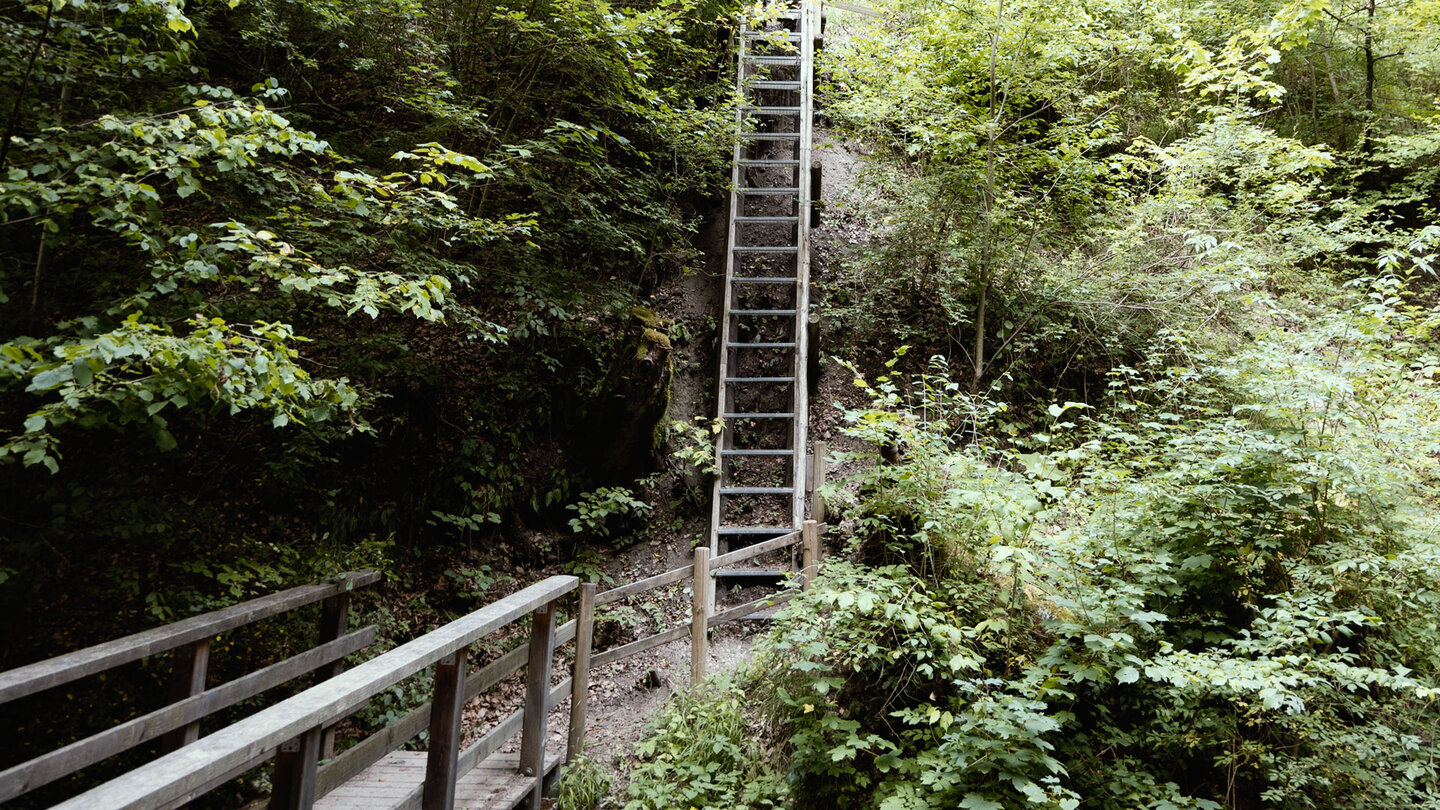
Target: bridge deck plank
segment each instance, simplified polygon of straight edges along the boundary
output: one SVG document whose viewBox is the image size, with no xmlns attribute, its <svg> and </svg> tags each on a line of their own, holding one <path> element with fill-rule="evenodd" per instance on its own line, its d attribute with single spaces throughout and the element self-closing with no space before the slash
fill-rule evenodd
<svg viewBox="0 0 1440 810">
<path fill-rule="evenodd" d="M 316 800 L 315 810 L 406 810 L 418 807 L 424 780 L 427 756 L 424 752 L 396 751 L 388 755 L 327 795 Z M 519 756 L 517 751 L 492 754 L 456 782 L 455 807 L 459 810 L 511 810 L 526 798 L 534 784 L 534 777 L 525 777 L 518 772 Z M 546 754 L 546 773 L 552 771 L 562 760 L 562 753 L 556 749 Z"/>
</svg>

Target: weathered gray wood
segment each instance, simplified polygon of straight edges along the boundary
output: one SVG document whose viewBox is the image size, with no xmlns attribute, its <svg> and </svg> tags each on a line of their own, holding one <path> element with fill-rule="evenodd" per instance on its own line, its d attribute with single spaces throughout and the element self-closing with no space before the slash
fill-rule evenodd
<svg viewBox="0 0 1440 810">
<path fill-rule="evenodd" d="M 326 599 L 322 603 L 318 643 L 324 644 L 344 635 L 348 629 L 351 598 L 350 592 L 346 592 Z M 331 725 L 322 732 L 320 755 L 321 759 L 328 759 L 334 756 L 335 734 L 335 726 Z M 344 668 L 343 659 L 337 659 L 318 673 L 318 681 L 326 680 L 342 672 Z"/>
<path fill-rule="evenodd" d="M 466 648 L 461 649 L 437 662 L 435 671 L 426 769 L 422 797 L 422 810 L 451 810 L 454 803 L 455 784 L 458 777 L 457 762 L 462 740 L 461 720 L 464 701 L 462 694 L 465 678 Z"/>
<path fill-rule="evenodd" d="M 270 810 L 308 810 L 313 806 L 315 798 L 315 779 L 322 729 L 318 726 L 307 730 L 298 737 L 281 745 L 276 760 L 271 799 L 269 804 Z"/>
<path fill-rule="evenodd" d="M 826 507 L 820 489 L 824 485 L 828 470 L 828 442 L 818 441 L 813 444 L 813 451 L 811 485 L 811 520 L 824 524 Z"/>
<path fill-rule="evenodd" d="M 665 643 L 683 638 L 691 632 L 690 625 L 681 625 L 671 629 L 594 655 L 591 662 L 591 668 L 595 669 L 640 653 Z"/>
<path fill-rule="evenodd" d="M 577 622 L 576 648 L 572 673 L 572 689 L 566 757 L 567 764 L 582 753 L 587 716 L 589 676 L 593 649 L 593 623 L 596 593 L 595 583 L 584 583 L 580 587 Z"/>
<path fill-rule="evenodd" d="M 534 611 L 527 660 L 525 715 L 522 732 L 520 766 L 522 775 L 538 777 L 542 775 L 547 733 L 549 686 L 553 652 L 553 639 L 555 620 L 555 606 L 551 602 Z M 531 797 L 531 810 L 540 810 L 539 778 Z"/>
<path fill-rule="evenodd" d="M 243 700 L 251 697 L 367 646 L 375 641 L 376 627 L 370 626 L 325 645 L 310 650 L 192 697 L 121 724 L 11 768 L 0 774 L 0 803 L 10 799 L 114 755 Z"/>
<path fill-rule="evenodd" d="M 796 593 L 793 589 L 769 595 L 755 599 L 737 606 L 731 607 L 709 617 L 707 623 L 710 628 L 729 622 L 741 619 L 749 615 L 758 607 L 783 604 L 793 599 Z"/>
<path fill-rule="evenodd" d="M 111 808 L 141 808 L 167 802 L 237 765 L 276 747 L 306 730 L 348 715 L 376 694 L 448 654 L 470 644 L 511 621 L 574 589 L 579 582 L 574 576 L 555 576 L 533 585 L 252 716 L 57 806 L 66 810 L 107 810 Z"/>
<path fill-rule="evenodd" d="M 820 526 L 815 520 L 808 520 L 803 523 L 802 534 L 802 574 L 803 578 L 802 589 L 808 590 L 812 587 L 814 579 L 818 574 L 820 558 Z"/>
<path fill-rule="evenodd" d="M 816 312 L 808 316 L 806 322 L 807 345 L 806 372 L 806 381 L 808 394 L 812 397 L 817 395 L 821 373 L 820 359 L 822 355 L 821 344 L 822 333 L 820 313 Z"/>
<path fill-rule="evenodd" d="M 380 760 L 419 733 L 429 723 L 431 704 L 427 702 L 403 717 L 339 755 L 334 760 L 320 768 L 317 779 L 317 795 L 323 796 Z M 519 670 L 525 664 L 527 648 L 521 645 L 467 676 L 464 695 L 467 701 Z M 572 619 L 556 631 L 556 645 L 562 644 L 573 638 L 577 623 Z"/>
<path fill-rule="evenodd" d="M 335 581 L 297 587 L 205 614 L 0 673 L 0 704 L 127 663 L 204 639 L 376 581 L 381 577 L 377 571 L 366 571 L 345 573 Z"/>
<path fill-rule="evenodd" d="M 692 574 L 692 569 L 687 566 L 669 571 L 653 576 L 598 594 L 595 602 L 596 606 L 601 606 L 615 602 L 627 597 L 686 579 Z"/>
<path fill-rule="evenodd" d="M 175 651 L 172 673 L 168 693 L 168 703 L 173 704 L 205 692 L 206 679 L 211 641 L 208 637 Z M 198 739 L 200 734 L 200 725 L 198 717 L 194 722 L 190 722 L 166 734 L 161 746 L 163 752 L 173 751 Z"/>
<path fill-rule="evenodd" d="M 710 548 L 702 546 L 694 549 L 694 578 L 692 590 L 691 653 L 691 688 L 696 689 L 705 680 L 708 660 L 708 615 L 712 602 L 713 580 L 711 573 Z"/>
<path fill-rule="evenodd" d="M 714 571 L 724 567 L 756 557 L 768 552 L 796 544 L 801 541 L 801 534 L 797 531 L 755 544 L 715 557 L 708 562 L 709 570 Z"/>
</svg>

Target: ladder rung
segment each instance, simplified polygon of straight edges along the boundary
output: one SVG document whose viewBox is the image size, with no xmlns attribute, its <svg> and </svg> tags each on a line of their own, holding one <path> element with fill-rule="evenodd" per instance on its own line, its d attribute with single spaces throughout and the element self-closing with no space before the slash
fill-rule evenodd
<svg viewBox="0 0 1440 810">
<path fill-rule="evenodd" d="M 748 112 L 757 112 L 762 115 L 777 115 L 788 116 L 799 115 L 801 111 L 801 107 L 797 106 L 777 106 L 755 105 L 745 105 L 741 108 Z"/>
<path fill-rule="evenodd" d="M 732 251 L 736 252 L 759 253 L 798 253 L 798 246 L 743 246 L 737 245 L 732 247 Z"/>
<path fill-rule="evenodd" d="M 798 195 L 801 190 L 797 187 L 742 187 L 737 189 L 737 193 L 744 195 L 788 194 L 791 195 Z"/>
<path fill-rule="evenodd" d="M 792 533 L 794 529 L 786 527 L 756 527 L 722 526 L 717 529 L 717 534 L 744 535 L 749 535 L 768 534 L 777 536 Z"/>
<path fill-rule="evenodd" d="M 725 378 L 725 383 L 777 383 L 794 384 L 794 376 L 788 376 L 786 377 L 729 377 Z"/>
<path fill-rule="evenodd" d="M 738 163 L 742 166 L 798 166 L 800 162 L 798 159 L 741 159 Z"/>
<path fill-rule="evenodd" d="M 741 284 L 769 284 L 794 283 L 799 280 L 794 277 L 735 277 L 732 283 Z"/>
<path fill-rule="evenodd" d="M 742 32 L 742 36 L 748 39 L 783 39 L 792 42 L 797 42 L 801 41 L 801 34 L 778 30 L 772 31 L 764 31 L 746 30 Z M 784 33 L 783 37 L 779 36 Z"/>
<path fill-rule="evenodd" d="M 797 132 L 765 133 L 752 133 L 742 133 L 742 139 L 765 140 L 798 140 L 801 134 Z"/>
<path fill-rule="evenodd" d="M 793 349 L 797 345 L 793 342 L 733 342 L 728 344 L 729 348 L 760 348 L 769 349 L 778 348 Z"/>
<path fill-rule="evenodd" d="M 756 64 L 777 65 L 799 65 L 801 58 L 800 56 L 765 56 L 747 55 L 743 58 L 748 62 Z"/>
<path fill-rule="evenodd" d="M 730 315 L 757 316 L 771 316 L 794 315 L 797 311 L 794 309 L 732 309 Z"/>
<path fill-rule="evenodd" d="M 795 488 L 791 487 L 722 487 L 719 492 L 722 496 L 741 495 L 768 495 L 793 494 Z"/>
<path fill-rule="evenodd" d="M 721 450 L 721 456 L 789 456 L 794 454 L 794 451 L 789 449 L 743 449 L 739 450 Z"/>
<path fill-rule="evenodd" d="M 763 90 L 788 90 L 797 91 L 801 89 L 801 82 L 797 81 L 763 80 L 758 80 L 750 83 L 749 85 L 752 89 Z"/>
<path fill-rule="evenodd" d="M 722 414 L 722 418 L 729 419 L 793 419 L 795 415 L 793 412 L 787 413 L 766 413 L 759 412 L 755 413 L 726 413 Z"/>
<path fill-rule="evenodd" d="M 798 216 L 737 216 L 734 220 L 738 223 L 793 223 L 798 222 Z"/>
</svg>

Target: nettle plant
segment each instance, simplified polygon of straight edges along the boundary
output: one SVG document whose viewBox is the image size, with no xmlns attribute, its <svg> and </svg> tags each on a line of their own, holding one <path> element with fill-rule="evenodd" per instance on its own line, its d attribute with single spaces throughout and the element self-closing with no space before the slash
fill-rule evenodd
<svg viewBox="0 0 1440 810">
<path fill-rule="evenodd" d="M 1207 356 L 1175 337 L 1151 366 L 1114 371 L 1110 395 L 1095 408 L 1053 406 L 1048 429 L 1003 444 L 989 439 L 1005 411 L 948 384 L 941 365 L 915 379 L 878 381 L 875 407 L 848 414 L 852 436 L 900 449 L 862 473 L 845 517 L 856 526 L 855 562 L 831 563 L 815 589 L 797 599 L 769 641 L 751 681 L 773 733 L 787 745 L 798 806 L 963 807 L 1351 807 L 1436 806 L 1437 597 L 1433 449 L 1439 411 L 1430 334 L 1436 318 L 1388 274 L 1355 310 L 1304 332 L 1267 334 L 1231 357 Z"/>
</svg>

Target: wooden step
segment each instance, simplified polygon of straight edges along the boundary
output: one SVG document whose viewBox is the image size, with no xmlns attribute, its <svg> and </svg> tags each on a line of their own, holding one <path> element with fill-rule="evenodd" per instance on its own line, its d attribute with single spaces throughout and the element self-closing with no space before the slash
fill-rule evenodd
<svg viewBox="0 0 1440 810">
<path fill-rule="evenodd" d="M 747 140 L 798 140 L 800 136 L 800 132 L 763 133 L 751 132 L 742 134 L 741 138 Z"/>
<path fill-rule="evenodd" d="M 732 251 L 736 252 L 759 253 L 798 253 L 798 246 L 743 246 L 737 245 L 732 247 Z"/>
<path fill-rule="evenodd" d="M 794 487 L 721 487 L 719 493 L 723 496 L 750 495 L 771 495 L 794 494 Z"/>
<path fill-rule="evenodd" d="M 753 316 L 778 316 L 789 315 L 793 316 L 797 311 L 794 309 L 732 309 L 730 315 Z"/>
<path fill-rule="evenodd" d="M 755 112 L 761 115 L 792 116 L 798 115 L 801 111 L 801 107 L 795 106 L 747 105 L 741 105 L 741 109 L 747 112 Z"/>
<path fill-rule="evenodd" d="M 746 30 L 741 33 L 744 38 L 752 40 L 770 40 L 772 39 L 797 43 L 801 41 L 801 35 L 797 33 L 793 33 L 781 30 L 767 31 Z"/>
<path fill-rule="evenodd" d="M 744 58 L 746 62 L 753 64 L 793 66 L 798 66 L 801 60 L 801 56 L 768 56 L 746 55 Z"/>
<path fill-rule="evenodd" d="M 795 378 L 792 376 L 786 376 L 780 377 L 725 377 L 726 384 L 774 383 L 789 384 L 793 384 Z"/>
<path fill-rule="evenodd" d="M 722 457 L 749 456 L 793 456 L 794 451 L 790 449 L 732 449 L 721 451 Z"/>
<path fill-rule="evenodd" d="M 734 220 L 738 223 L 750 223 L 754 224 L 765 223 L 769 223 L 792 224 L 798 222 L 799 216 L 736 216 Z"/>
<path fill-rule="evenodd" d="M 793 419 L 795 415 L 793 412 L 759 412 L 749 413 L 734 412 L 722 414 L 722 418 L 727 419 Z"/>
<path fill-rule="evenodd" d="M 770 537 L 779 537 L 783 535 L 793 533 L 794 529 L 785 527 L 741 526 L 720 526 L 716 532 L 721 535 L 743 536 L 766 535 Z"/>
<path fill-rule="evenodd" d="M 749 83 L 749 88 L 757 90 L 780 90 L 797 91 L 801 89 L 801 82 L 797 81 L 763 80 L 757 80 Z"/>
<path fill-rule="evenodd" d="M 739 164 L 745 167 L 759 167 L 774 166 L 797 167 L 800 161 L 797 159 L 740 159 Z"/>
<path fill-rule="evenodd" d="M 781 194 L 798 195 L 800 191 L 799 187 L 741 187 L 736 189 L 737 193 L 744 195 L 777 195 Z"/>
<path fill-rule="evenodd" d="M 782 569 L 722 569 L 715 572 L 716 579 L 727 581 L 722 587 L 717 581 L 717 588 L 740 587 L 752 587 L 765 585 L 772 586 L 778 585 L 789 578 L 789 572 Z"/>
<path fill-rule="evenodd" d="M 778 284 L 782 283 L 791 284 L 797 283 L 798 279 L 794 277 L 736 277 L 731 280 L 736 284 Z M 793 347 L 793 343 L 788 345 Z"/>
<path fill-rule="evenodd" d="M 792 349 L 797 345 L 793 342 L 732 342 L 727 345 L 731 348 L 756 348 L 773 349 L 777 348 Z"/>
</svg>

